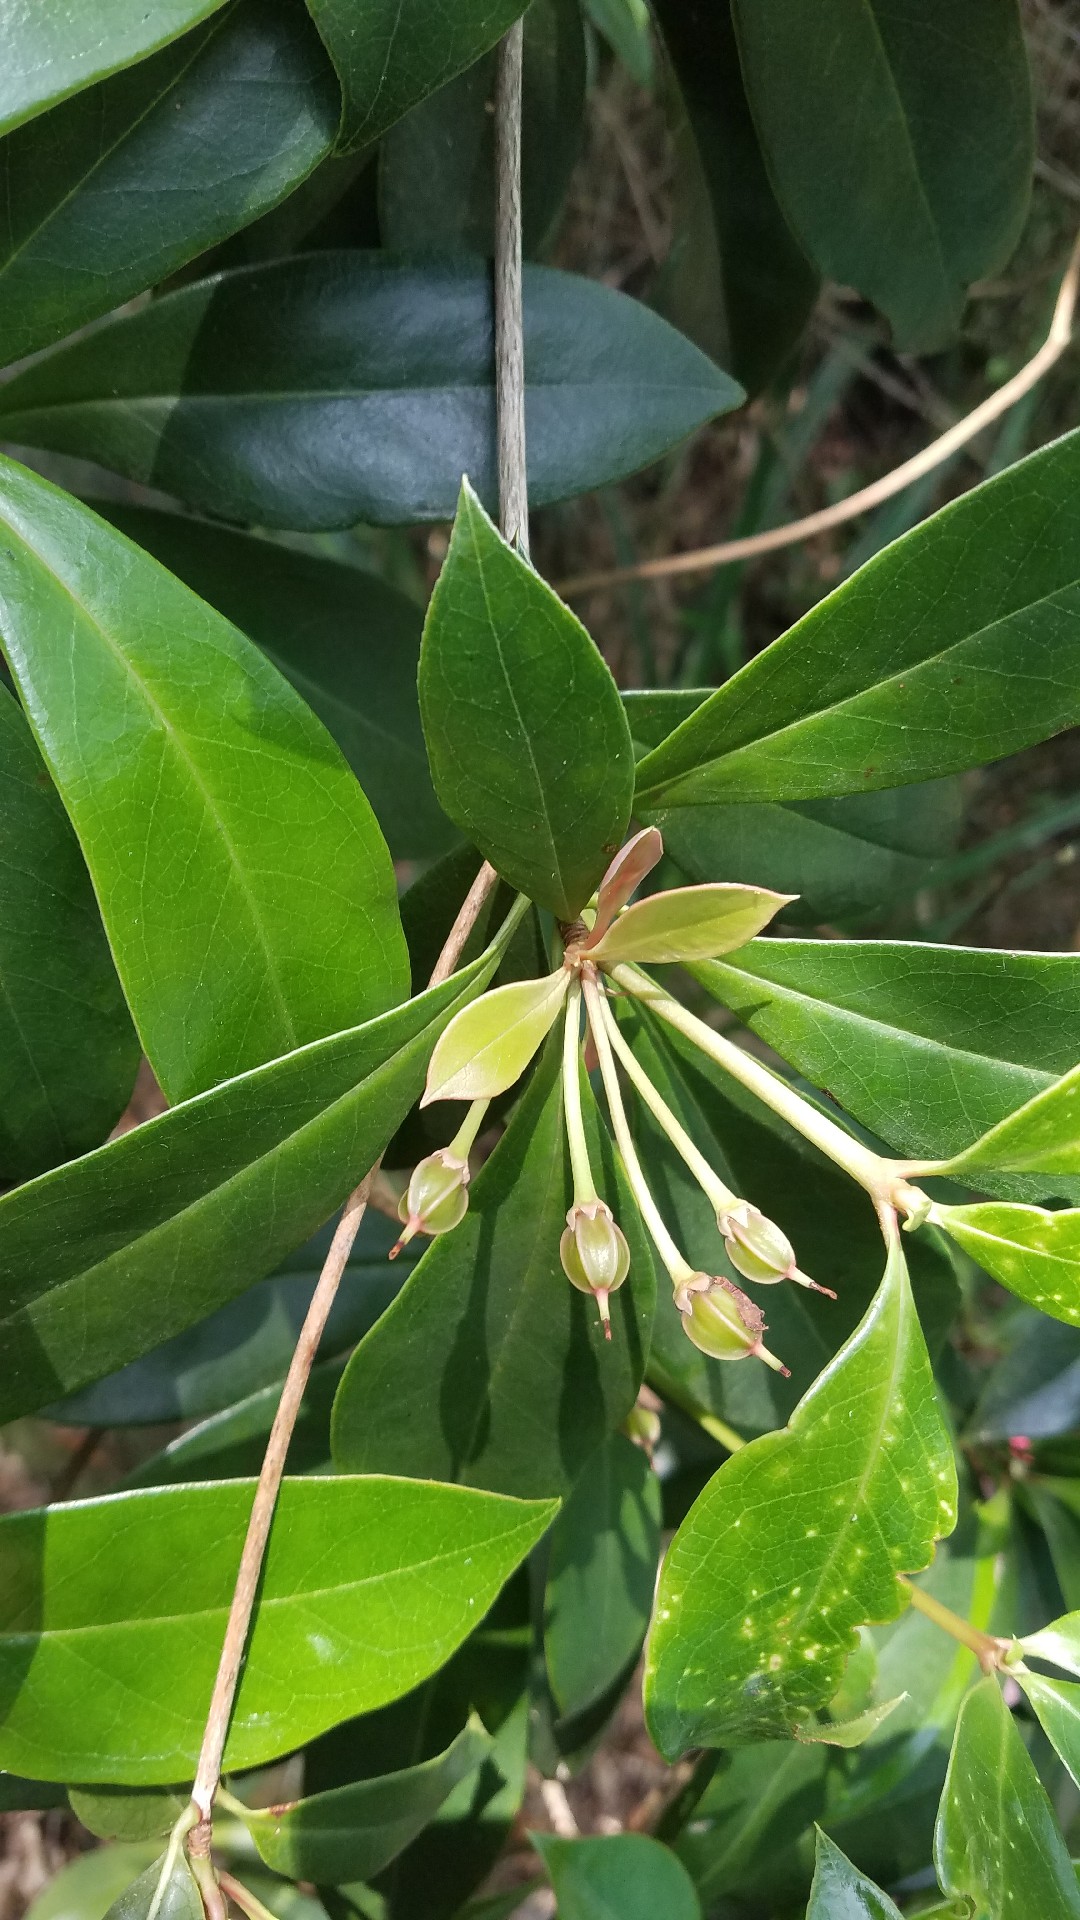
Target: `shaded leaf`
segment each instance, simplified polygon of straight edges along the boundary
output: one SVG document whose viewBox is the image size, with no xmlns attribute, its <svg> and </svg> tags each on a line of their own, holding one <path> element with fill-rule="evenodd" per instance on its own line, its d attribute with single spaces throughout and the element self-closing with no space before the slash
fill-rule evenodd
<svg viewBox="0 0 1080 1920">
<path fill-rule="evenodd" d="M 547 1674 L 554 1700 L 563 1715 L 579 1713 L 602 1696 L 637 1657 L 648 1626 L 659 1558 L 661 1515 L 660 1484 L 645 1453 L 622 1433 L 613 1433 L 586 1464 L 552 1530 L 544 1606 L 544 1646 Z"/>
<path fill-rule="evenodd" d="M 284 1376 L 191 1427 L 123 1477 L 123 1488 L 143 1488 L 258 1475 L 284 1384 Z M 330 1423 L 333 1401 L 344 1365 L 343 1357 L 313 1367 L 290 1439 L 287 1458 L 287 1471 L 295 1475 L 329 1471 L 331 1457 Z"/>
<path fill-rule="evenodd" d="M 367 0 L 360 10 L 349 0 L 306 0 L 337 71 L 343 95 L 340 147 L 347 151 L 371 144 L 410 108 L 464 70 L 497 41 L 522 11 L 522 0 L 457 0 L 450 11 L 438 0 Z"/>
<path fill-rule="evenodd" d="M 999 1439 L 1021 1434 L 1033 1438 L 1056 1435 L 1080 1427 L 1080 1334 L 1033 1311 L 1018 1315 L 1010 1330 L 1014 1337 L 1004 1354 L 984 1377 L 977 1402 L 968 1418 L 969 1435 L 978 1439 Z"/>
<path fill-rule="evenodd" d="M 816 1865 L 806 1920 L 900 1920 L 899 1910 L 891 1899 L 859 1872 L 819 1827 L 816 1837 Z"/>
<path fill-rule="evenodd" d="M 307 530 L 452 518 L 464 470 L 487 503 L 496 498 L 491 283 L 488 265 L 473 260 L 413 262 L 375 253 L 326 251 L 235 271 L 187 286 L 51 351 L 3 387 L 0 404 L 3 438 L 80 454 L 227 519 Z M 526 400 L 530 496 L 537 506 L 606 484 L 656 459 L 706 420 L 740 403 L 741 390 L 693 346 L 642 305 L 602 285 L 536 266 L 525 267 Z"/>
<path fill-rule="evenodd" d="M 555 1889 L 560 1920 L 617 1920 L 655 1920 L 661 1913 L 665 1920 L 700 1920 L 701 1911 L 692 1882 L 679 1860 L 658 1842 L 641 1834 L 616 1834 L 603 1837 L 572 1840 L 536 1833 L 530 1838 L 540 1854 Z"/>
<path fill-rule="evenodd" d="M 22 1767 L 30 1754 L 42 1776 L 138 1784 L 189 1778 L 198 1751 L 254 1485 L 249 1481 L 114 1496 L 0 1520 L 0 1561 L 5 1569 L 0 1646 L 0 1691 L 5 1709 L 0 1760 Z M 247 1768 L 291 1749 L 351 1714 L 372 1709 L 412 1688 L 452 1653 L 553 1516 L 551 1502 L 520 1502 L 469 1489 L 398 1480 L 321 1478 L 283 1483 L 226 1753 L 227 1768 Z"/>
<path fill-rule="evenodd" d="M 638 85 L 650 89 L 654 76 L 648 0 L 585 0 L 585 12 L 595 28 L 602 34 Z"/>
<path fill-rule="evenodd" d="M 957 1207 L 938 1205 L 931 1216 L 987 1272 L 1029 1304 L 1070 1325 L 1080 1326 L 1080 1208 L 1053 1212 L 1031 1206 L 996 1202 Z"/>
<path fill-rule="evenodd" d="M 98 1838 L 128 1842 L 163 1837 L 169 1834 L 188 1805 L 188 1797 L 183 1789 L 157 1789 L 128 1790 L 111 1787 L 72 1787 L 67 1794 L 72 1810 L 83 1826 Z"/>
<path fill-rule="evenodd" d="M 82 88 L 155 52 L 217 10 L 223 0 L 158 0 L 151 9 L 141 0 L 67 0 L 62 4 L 5 10 L 5 59 L 0 85 L 0 133 L 9 129 Z"/>
<path fill-rule="evenodd" d="M 169 1920 L 205 1920 L 203 1902 L 184 1847 L 171 1847 L 117 1898 L 109 1909 L 109 1920 Z"/>
<path fill-rule="evenodd" d="M 460 1012 L 443 1032 L 431 1057 L 423 1105 L 439 1100 L 472 1101 L 491 1098 L 513 1086 L 526 1069 L 559 1016 L 569 988 L 570 975 L 562 968 L 542 979 L 514 982 L 487 992 Z"/>
<path fill-rule="evenodd" d="M 677 1532 L 662 1569 L 647 1657 L 645 1692 L 649 1729 L 662 1754 L 673 1758 L 690 1745 L 735 1744 L 791 1734 L 830 1699 L 840 1684 L 856 1626 L 897 1617 L 907 1599 L 895 1576 L 927 1565 L 935 1539 L 955 1525 L 956 1471 L 899 1245 L 893 1244 L 881 1287 L 858 1330 L 801 1402 L 787 1428 L 753 1441 L 722 1466 Z"/>
<path fill-rule="evenodd" d="M 629 731 L 614 681 L 602 657 L 576 617 L 499 534 L 466 481 L 462 487 L 451 543 L 429 606 L 419 668 L 420 703 L 435 789 L 444 810 L 508 881 L 564 920 L 572 920 L 587 900 L 626 831 L 633 794 L 633 758 Z"/>
<path fill-rule="evenodd" d="M 408 969 L 391 862 L 373 813 L 331 739 L 299 697 L 239 632 L 91 511 L 23 468 L 0 462 L 0 639 L 37 739 L 83 847 L 124 988 L 149 1060 L 171 1101 L 386 1010 L 408 990 Z"/>
<path fill-rule="evenodd" d="M 123 1843 L 82 1854 L 63 1868 L 40 1892 L 27 1910 L 34 1920 L 102 1920 L 113 1904 L 139 1875 L 160 1855 L 160 1839 L 136 1843 Z"/>
</svg>

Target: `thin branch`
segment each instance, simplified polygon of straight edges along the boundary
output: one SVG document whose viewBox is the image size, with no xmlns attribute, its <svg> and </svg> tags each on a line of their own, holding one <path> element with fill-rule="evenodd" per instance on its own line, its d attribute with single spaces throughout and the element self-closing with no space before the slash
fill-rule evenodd
<svg viewBox="0 0 1080 1920">
<path fill-rule="evenodd" d="M 498 52 L 495 97 L 496 195 L 495 246 L 495 312 L 496 398 L 500 516 L 503 537 L 528 557 L 529 537 L 526 467 L 522 262 L 521 154 L 523 26 L 520 18 L 501 42 Z"/>
<path fill-rule="evenodd" d="M 885 502 L 937 468 L 1026 395 L 1059 360 L 1071 342 L 1080 276 L 1080 236 L 1076 239 L 1057 298 L 1047 338 L 1031 359 L 1008 381 L 973 410 L 908 461 L 842 501 L 792 523 L 697 550 L 665 556 L 610 570 L 590 573 L 558 583 L 558 591 L 565 596 L 588 593 L 633 580 L 659 579 L 706 571 L 779 550 L 835 528 Z"/>
</svg>

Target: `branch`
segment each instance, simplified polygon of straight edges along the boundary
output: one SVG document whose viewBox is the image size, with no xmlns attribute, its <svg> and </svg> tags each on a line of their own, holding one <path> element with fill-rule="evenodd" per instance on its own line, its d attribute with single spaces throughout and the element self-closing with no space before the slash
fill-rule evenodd
<svg viewBox="0 0 1080 1920">
<path fill-rule="evenodd" d="M 634 580 L 660 579 L 706 571 L 788 547 L 839 526 L 892 498 L 943 463 L 1017 403 L 1055 365 L 1070 344 L 1080 278 L 1080 239 L 1078 235 L 1060 286 L 1048 334 L 1039 350 L 1012 378 L 932 443 L 899 467 L 844 500 L 797 521 L 756 534 L 699 549 L 649 560 L 620 568 L 581 575 L 557 584 L 562 596 L 584 594 Z"/>
<path fill-rule="evenodd" d="M 526 464 L 522 265 L 521 162 L 523 28 L 520 18 L 501 42 L 498 51 L 495 96 L 496 201 L 495 234 L 495 328 L 498 465 L 501 528 L 505 539 L 529 557 L 529 533 Z"/>
</svg>

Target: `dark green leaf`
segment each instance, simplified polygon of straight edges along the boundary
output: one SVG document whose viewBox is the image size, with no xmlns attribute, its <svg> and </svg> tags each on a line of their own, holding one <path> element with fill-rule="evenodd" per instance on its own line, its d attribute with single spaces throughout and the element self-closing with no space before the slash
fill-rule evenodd
<svg viewBox="0 0 1080 1920">
<path fill-rule="evenodd" d="M 452 518 L 463 470 L 489 504 L 496 497 L 490 269 L 476 260 L 415 262 L 373 253 L 327 251 L 237 271 L 193 284 L 53 350 L 1 389 L 0 428 L 5 439 L 81 454 L 224 518 L 306 530 L 350 526 L 358 519 L 384 524 Z M 535 506 L 601 486 L 656 459 L 706 420 L 737 405 L 742 391 L 691 344 L 646 308 L 605 286 L 531 265 L 524 270 L 529 492 Z"/>
<path fill-rule="evenodd" d="M 1018 1498 L 1043 1536 L 1064 1605 L 1070 1608 L 1080 1606 L 1080 1513 L 1077 1508 L 1075 1483 L 1071 1480 L 1033 1474 L 1018 1487 Z M 1056 1626 L 1051 1626 L 1046 1633 L 1056 1637 Z"/>
<path fill-rule="evenodd" d="M 63 1805 L 66 1798 L 63 1788 L 55 1783 L 44 1783 L 26 1779 L 0 1771 L 0 1813 L 16 1812 L 26 1810 L 35 1811 Z"/>
<path fill-rule="evenodd" d="M 138 1843 L 122 1843 L 83 1854 L 64 1867 L 42 1890 L 28 1908 L 28 1920 L 102 1920 L 114 1902 L 160 1853 L 160 1839 Z"/>
<path fill-rule="evenodd" d="M 959 1716 L 935 1840 L 935 1860 L 941 1885 L 952 1897 L 969 1899 L 985 1920 L 1075 1920 L 1080 1914 L 1080 1890 L 1049 1801 L 1001 1695 L 996 1677 L 985 1678 L 966 1698 Z"/>
<path fill-rule="evenodd" d="M 182 1789 L 129 1789 L 106 1787 L 72 1787 L 68 1795 L 72 1810 L 86 1829 L 99 1838 L 127 1842 L 163 1837 L 171 1832 L 188 1804 L 188 1797 Z"/>
<path fill-rule="evenodd" d="M 0 183 L 5 215 L 0 231 L 0 361 L 11 362 L 54 341 L 150 286 L 271 207 L 294 188 L 331 148 L 339 111 L 337 87 L 316 35 L 301 9 L 281 0 L 240 0 L 180 42 L 66 102 L 0 143 Z"/>
<path fill-rule="evenodd" d="M 657 17 L 681 95 L 684 122 L 678 129 L 682 217 L 664 278 L 662 304 L 669 317 L 732 372 L 753 393 L 765 384 L 795 345 L 814 303 L 819 278 L 794 240 L 772 190 L 745 96 L 730 9 L 711 0 L 658 0 Z"/>
<path fill-rule="evenodd" d="M 535 1834 L 531 1837 L 551 1877 L 558 1903 L 559 1920 L 659 1920 L 700 1920 L 701 1911 L 693 1884 L 679 1860 L 657 1841 L 641 1834 L 621 1834 L 566 1841 L 549 1834 Z"/>
<path fill-rule="evenodd" d="M 715 1765 L 703 1793 L 693 1798 L 677 1837 L 677 1853 L 691 1874 L 706 1912 L 712 1913 L 723 1899 L 771 1900 L 777 1902 L 805 1898 L 812 1870 L 811 1822 L 823 1815 L 829 1758 L 825 1747 L 794 1742 L 768 1742 L 706 1759 Z"/>
<path fill-rule="evenodd" d="M 860 1327 L 796 1409 L 787 1428 L 753 1441 L 724 1464 L 682 1524 L 663 1565 L 647 1659 L 645 1694 L 649 1728 L 660 1751 L 671 1759 L 691 1745 L 734 1745 L 792 1734 L 831 1699 L 841 1682 L 855 1627 L 894 1619 L 906 1605 L 896 1574 L 920 1570 L 930 1559 L 934 1541 L 955 1525 L 956 1469 L 899 1246 L 893 1245 L 882 1285 Z"/>
<path fill-rule="evenodd" d="M 261 1467 L 283 1387 L 284 1376 L 188 1429 L 124 1477 L 122 1486 L 142 1488 L 256 1475 Z M 330 1423 L 333 1402 L 345 1362 L 340 1358 L 313 1367 L 289 1444 L 286 1470 L 295 1475 L 328 1471 L 331 1462 Z"/>
<path fill-rule="evenodd" d="M 140 1051 L 108 949 L 81 853 L 19 707 L 0 685 L 0 1180 L 22 1180 L 97 1144 L 110 1132 L 129 1100 Z"/>
<path fill-rule="evenodd" d="M 33 728 L 86 855 L 122 982 L 148 1057 L 171 1101 L 386 1010 L 408 989 L 408 968 L 390 856 L 364 795 L 334 745 L 305 704 L 244 636 L 94 513 L 28 471 L 5 459 L 0 466 L 0 638 Z"/>
<path fill-rule="evenodd" d="M 496 57 L 494 53 L 478 61 L 402 118 L 382 141 L 379 153 L 379 229 L 383 246 L 408 251 L 493 253 L 495 192 L 492 100 Z M 525 252 L 537 253 L 556 219 L 580 148 L 586 77 L 586 53 L 581 14 L 575 0 L 534 0 L 524 15 L 522 127 L 522 219 Z"/>
<path fill-rule="evenodd" d="M 849 1860 L 822 1831 L 818 1829 L 815 1873 L 806 1920 L 901 1920 L 899 1910 L 890 1898 L 854 1868 Z"/>
<path fill-rule="evenodd" d="M 348 150 L 371 144 L 410 108 L 472 64 L 500 38 L 523 10 L 522 0 L 456 0 L 449 11 L 440 0 L 366 0 L 359 8 L 353 0 L 308 0 L 309 9 L 337 69 L 344 98 L 340 146 Z"/>
<path fill-rule="evenodd" d="M 644 1452 L 621 1433 L 614 1433 L 588 1460 L 552 1530 L 545 1600 L 544 1645 L 548 1678 L 554 1698 L 563 1715 L 578 1714 L 607 1692 L 639 1652 L 649 1622 L 660 1547 L 661 1507 L 660 1485 Z"/>
<path fill-rule="evenodd" d="M 271 1868 L 288 1878 L 322 1882 L 369 1880 L 403 1850 L 435 1815 L 456 1785 L 480 1766 L 493 1744 L 478 1720 L 465 1729 L 445 1752 L 408 1770 L 360 1782 L 271 1811 L 252 1814 L 247 1824 L 260 1854 Z"/>
<path fill-rule="evenodd" d="M 980 764 L 1057 733 L 1080 718 L 1080 435 L 1073 432 L 957 500 L 880 554 L 733 677 L 639 764 L 638 795 L 642 806 L 811 799 L 923 781 Z"/>
<path fill-rule="evenodd" d="M 596 29 L 606 40 L 638 85 L 650 90 L 654 77 L 654 63 L 648 0 L 585 0 L 584 11 Z"/>
<path fill-rule="evenodd" d="M 174 1109 L 77 1162 L 40 1177 L 0 1200 L 0 1318 L 6 1365 L 0 1389 L 0 1420 L 38 1408 L 160 1344 L 263 1276 L 331 1214 L 379 1152 L 420 1091 L 431 1046 L 451 1012 L 481 983 L 482 965 L 389 1015 L 317 1044 Z"/>
<path fill-rule="evenodd" d="M 1010 1321 L 1011 1343 L 982 1381 L 978 1400 L 968 1419 L 969 1436 L 975 1439 L 999 1439 L 1021 1434 L 1033 1438 L 1063 1434 L 1080 1426 L 1080 1332 L 1046 1319 L 1042 1313 L 1027 1312 Z"/>
<path fill-rule="evenodd" d="M 1035 1207 L 998 1202 L 960 1206 L 935 1207 L 933 1217 L 982 1268 L 1019 1297 L 1046 1314 L 1074 1326 L 1080 1326 L 1080 1209 L 1049 1211 Z"/>
<path fill-rule="evenodd" d="M 184 1847 L 171 1847 L 118 1896 L 108 1911 L 108 1920 L 159 1920 L 205 1920 L 203 1902 Z"/>
<path fill-rule="evenodd" d="M 964 1148 L 978 1129 L 991 1127 L 1071 1067 L 1080 1055 L 1080 958 L 1074 955 L 992 951 L 895 942 L 754 941 L 735 956 L 694 969 L 700 980 L 799 1070 L 903 1155 L 945 1157 Z M 985 1175 L 986 1188 L 1013 1198 L 1080 1197 L 1080 1181 L 1062 1177 Z"/>
<path fill-rule="evenodd" d="M 5 10 L 5 56 L 0 82 L 0 133 L 109 74 L 138 61 L 173 40 L 217 10 L 223 0 L 159 0 L 151 7 L 143 0 L 59 0 L 56 4 L 10 7 Z"/>
<path fill-rule="evenodd" d="M 570 1286 L 560 1264 L 559 1241 L 574 1194 L 563 1125 L 560 1074 L 561 1036 L 553 1036 L 507 1131 L 470 1190 L 470 1208 L 461 1226 L 433 1242 L 390 1309 L 358 1348 L 346 1371 L 334 1413 L 335 1462 L 348 1470 L 417 1474 L 520 1492 L 565 1493 L 590 1454 L 631 1409 L 640 1382 L 653 1312 L 654 1279 L 649 1249 L 585 1086 L 586 1124 L 600 1192 L 606 1193 L 631 1246 L 631 1278 L 612 1298 L 613 1340 L 604 1341 L 595 1302 Z"/>
<path fill-rule="evenodd" d="M 445 811 L 509 882 L 566 921 L 584 906 L 625 834 L 633 795 L 633 756 L 629 731 L 612 675 L 584 628 L 539 576 L 499 535 L 467 483 L 462 488 L 451 544 L 427 613 L 419 676 L 421 710 L 436 791 Z"/>
<path fill-rule="evenodd" d="M 927 352 L 950 338 L 958 326 L 967 284 L 1003 266 L 1016 242 L 1028 207 L 1033 149 L 1032 109 L 1026 56 L 1016 0 L 951 0 L 946 34 L 933 0 L 899 8 L 888 0 L 818 0 L 810 13 L 798 0 L 733 0 L 746 88 L 774 182 L 794 231 L 825 274 L 863 292 L 888 314 L 899 347 Z"/>
<path fill-rule="evenodd" d="M 0 1563 L 4 1565 L 0 1684 L 6 1715 L 0 1737 L 0 1760 L 59 1779 L 144 1784 L 189 1778 L 197 1755 L 253 1490 L 251 1481 L 122 1495 L 0 1520 Z M 553 1504 L 520 1502 L 478 1491 L 400 1480 L 323 1478 L 285 1481 L 279 1501 L 226 1754 L 228 1768 L 247 1768 L 290 1750 L 337 1721 L 397 1697 L 443 1663 L 550 1521 Z"/>
<path fill-rule="evenodd" d="M 395 859 L 429 859 L 445 851 L 458 837 L 434 799 L 417 706 L 416 675 L 423 615 L 419 607 L 373 573 L 193 519 L 147 509 L 107 504 L 100 511 L 257 643 L 328 728 L 362 784 Z"/>
</svg>

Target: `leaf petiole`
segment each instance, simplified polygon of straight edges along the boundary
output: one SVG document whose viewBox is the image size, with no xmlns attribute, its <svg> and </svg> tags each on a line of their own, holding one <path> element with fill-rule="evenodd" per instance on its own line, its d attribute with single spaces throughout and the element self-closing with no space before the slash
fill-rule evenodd
<svg viewBox="0 0 1080 1920">
<path fill-rule="evenodd" d="M 1004 1667 L 1013 1644 L 1010 1640 L 991 1635 L 974 1626 L 923 1589 L 915 1585 L 907 1576 L 901 1574 L 896 1577 L 906 1590 L 913 1606 L 976 1655 L 984 1672 L 989 1673 Z"/>
</svg>

